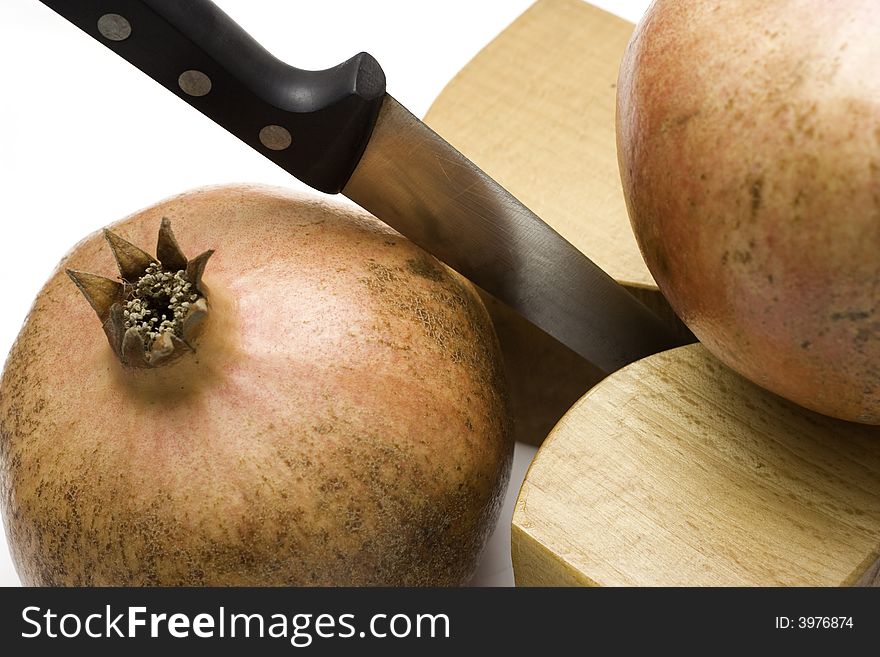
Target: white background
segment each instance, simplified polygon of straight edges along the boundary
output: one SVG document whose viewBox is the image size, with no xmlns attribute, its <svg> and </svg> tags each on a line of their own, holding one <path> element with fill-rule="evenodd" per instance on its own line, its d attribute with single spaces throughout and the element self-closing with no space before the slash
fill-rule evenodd
<svg viewBox="0 0 880 657">
<path fill-rule="evenodd" d="M 3 292 L 0 307 L 0 357 L 5 357 L 37 292 L 61 256 L 82 237 L 100 227 L 167 196 L 204 184 L 251 181 L 301 188 L 298 182 L 35 0 L 0 0 L 0 276 Z M 416 114 L 422 117 L 445 84 L 487 43 L 531 4 L 531 0 L 446 0 L 434 2 L 403 0 L 214 0 L 276 56 L 300 68 L 319 69 L 334 65 L 359 51 L 371 52 L 386 70 L 389 92 Z M 508 500 L 474 584 L 512 585 L 509 549 L 509 525 L 513 501 L 534 449 L 519 444 Z M 593 0 L 596 4 L 635 23 L 645 10 L 650 0 Z M 19 584 L 4 539 L 0 541 L 0 585 Z"/>
</svg>

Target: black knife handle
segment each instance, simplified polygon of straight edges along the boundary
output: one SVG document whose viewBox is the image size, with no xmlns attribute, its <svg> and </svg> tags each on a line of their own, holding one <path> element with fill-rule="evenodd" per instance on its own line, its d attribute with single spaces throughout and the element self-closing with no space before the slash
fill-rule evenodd
<svg viewBox="0 0 880 657">
<path fill-rule="evenodd" d="M 309 185 L 326 193 L 338 193 L 346 184 L 367 145 L 385 94 L 385 76 L 377 61 L 367 53 L 361 53 L 334 68 L 322 71 L 306 71 L 287 65 L 270 54 L 213 3 L 207 0 L 41 0 L 44 4 L 73 23 L 254 148 Z"/>
</svg>

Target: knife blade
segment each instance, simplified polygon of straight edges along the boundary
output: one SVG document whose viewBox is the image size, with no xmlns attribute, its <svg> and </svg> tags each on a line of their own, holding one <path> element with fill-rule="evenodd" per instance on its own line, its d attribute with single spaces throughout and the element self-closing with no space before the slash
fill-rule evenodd
<svg viewBox="0 0 880 657">
<path fill-rule="evenodd" d="M 269 53 L 209 0 L 40 0 L 56 12 L 305 183 L 324 193 L 342 193 L 607 373 L 647 355 L 682 344 L 680 336 L 555 231 L 386 92 L 384 72 L 374 58 L 364 52 L 327 71 L 305 71 L 285 64 Z"/>
</svg>

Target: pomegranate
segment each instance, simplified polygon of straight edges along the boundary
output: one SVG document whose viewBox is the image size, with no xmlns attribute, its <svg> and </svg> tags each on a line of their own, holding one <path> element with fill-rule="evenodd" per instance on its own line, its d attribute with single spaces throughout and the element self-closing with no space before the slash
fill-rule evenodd
<svg viewBox="0 0 880 657">
<path fill-rule="evenodd" d="M 880 53 L 880 4 L 873 0 L 831 3 L 820 0 L 743 1 L 739 2 L 656 0 L 635 32 L 621 65 L 618 88 L 618 152 L 621 176 L 632 223 L 647 264 L 669 302 L 709 350 L 734 369 L 768 389 L 806 407 L 841 419 L 880 424 L 880 80 L 875 72 Z"/>
<path fill-rule="evenodd" d="M 40 293 L 7 360 L 0 387 L 0 493 L 11 553 L 23 583 L 33 585 L 448 585 L 465 583 L 495 522 L 508 477 L 512 450 L 501 360 L 493 328 L 473 286 L 366 213 L 273 188 L 230 186 L 195 190 L 144 210 L 75 245 Z M 153 242 L 159 232 L 156 258 L 139 247 Z"/>
</svg>

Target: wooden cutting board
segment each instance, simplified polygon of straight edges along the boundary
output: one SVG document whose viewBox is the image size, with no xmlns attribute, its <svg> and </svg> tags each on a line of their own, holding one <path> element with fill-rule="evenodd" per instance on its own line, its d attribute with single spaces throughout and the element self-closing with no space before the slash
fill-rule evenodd
<svg viewBox="0 0 880 657">
<path fill-rule="evenodd" d="M 723 367 L 698 344 L 656 355 L 612 375 L 594 388 L 563 417 L 568 407 L 600 380 L 599 371 L 489 298 L 511 380 L 518 439 L 539 444 L 557 422 L 526 477 L 514 514 L 512 530 L 513 565 L 518 585 L 700 585 L 839 585 L 877 582 L 880 550 L 880 430 L 831 420 L 805 411 L 763 391 Z M 488 46 L 446 87 L 425 120 L 641 299 L 675 322 L 640 256 L 628 222 L 617 171 L 614 131 L 615 86 L 618 63 L 634 26 L 579 0 L 540 0 Z"/>
<path fill-rule="evenodd" d="M 517 585 L 843 585 L 880 583 L 880 429 L 834 420 L 802 409 L 763 390 L 727 369 L 698 344 L 649 357 L 612 375 L 590 391 L 562 419 L 539 450 L 522 487 L 514 513 L 512 531 L 513 564 Z"/>
</svg>

